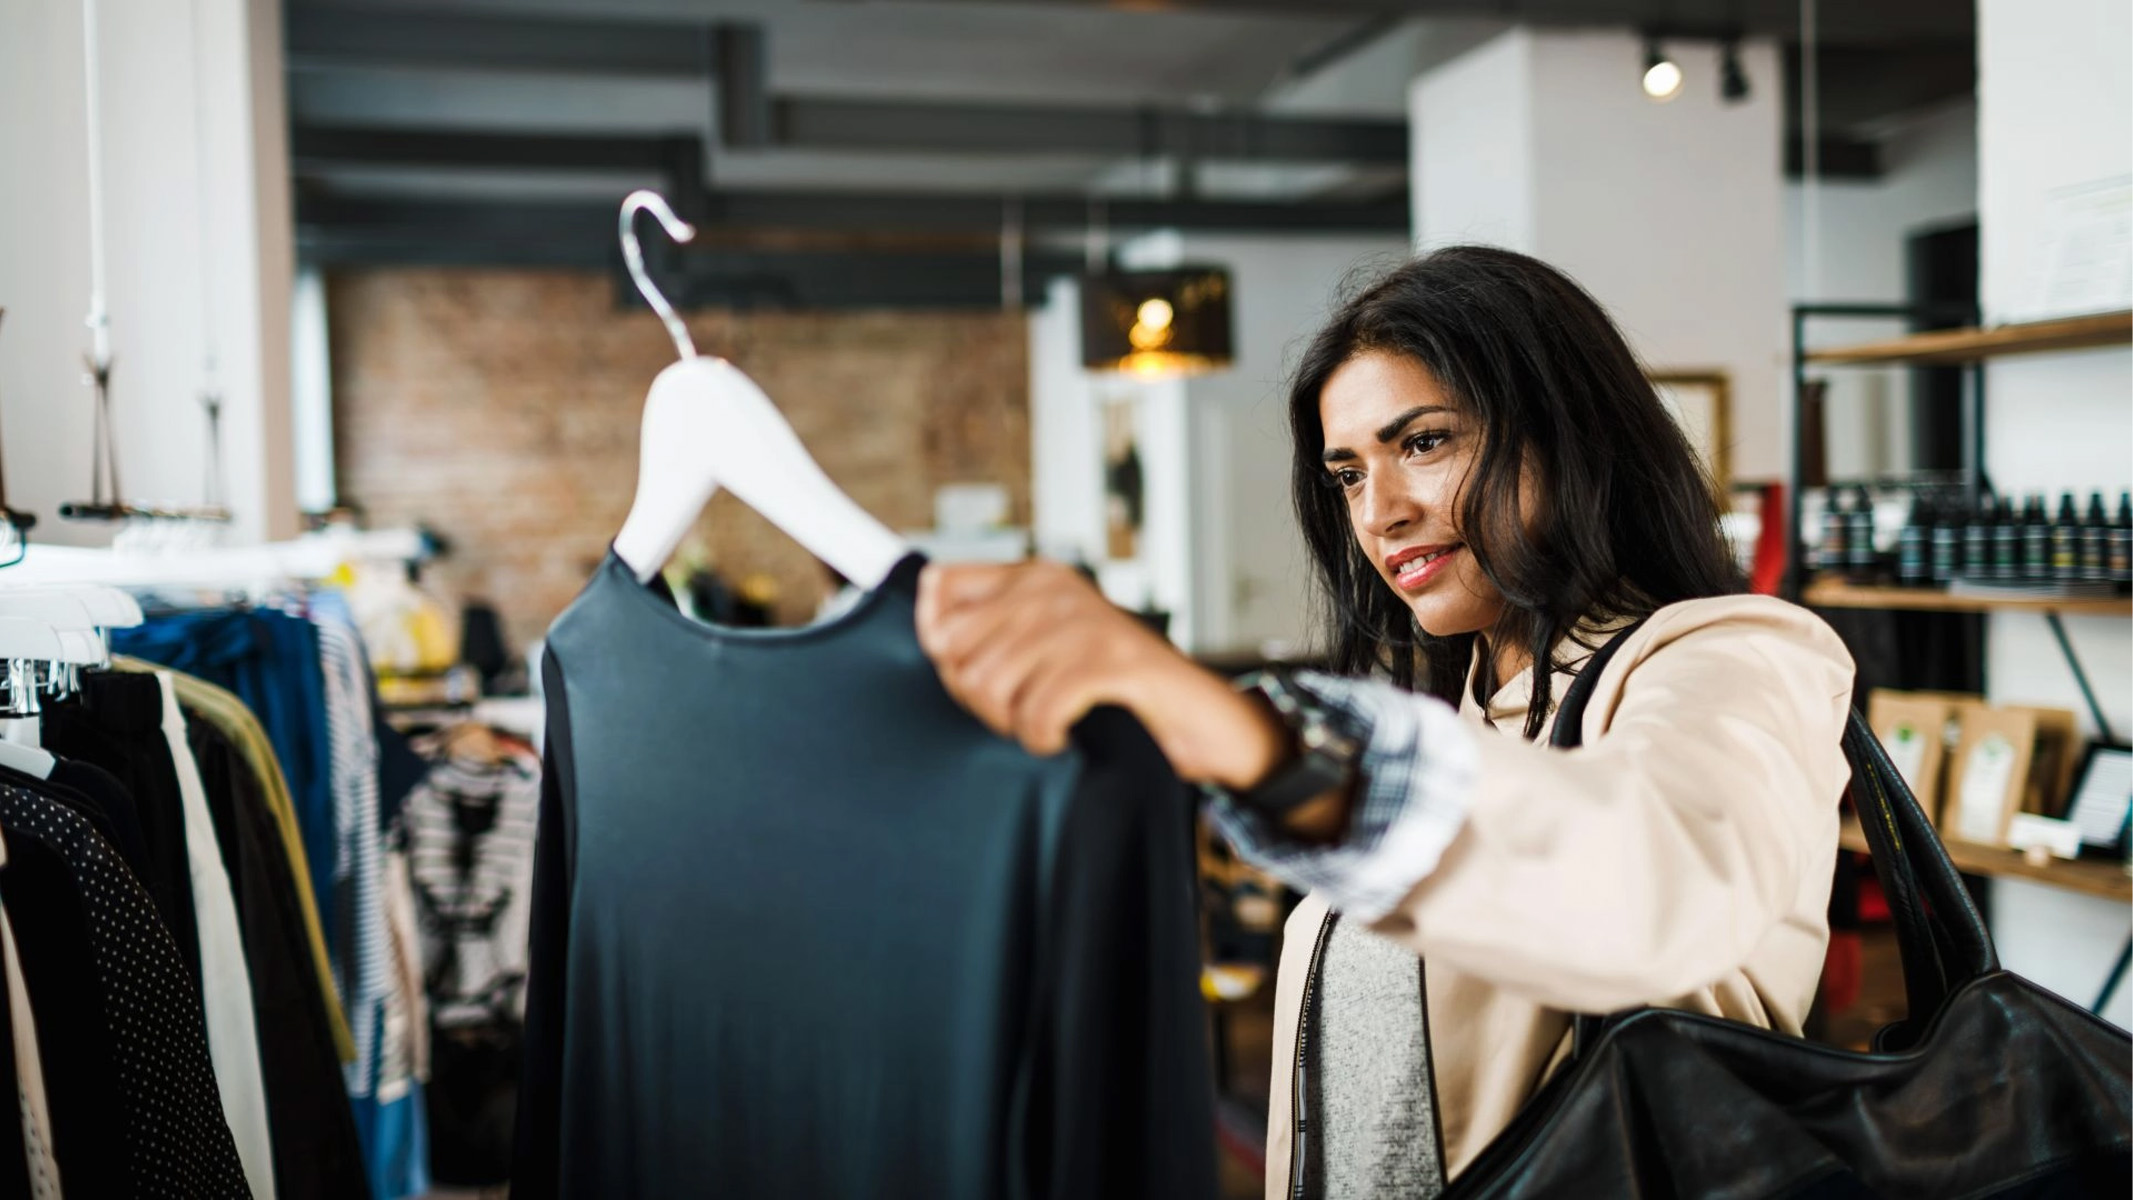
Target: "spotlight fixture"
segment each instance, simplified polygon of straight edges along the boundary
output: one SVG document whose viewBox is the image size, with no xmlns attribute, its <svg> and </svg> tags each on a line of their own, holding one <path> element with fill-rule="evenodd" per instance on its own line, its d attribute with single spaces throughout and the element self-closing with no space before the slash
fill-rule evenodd
<svg viewBox="0 0 2133 1200">
<path fill-rule="evenodd" d="M 1681 91 L 1683 76 L 1680 67 L 1663 52 L 1656 38 L 1648 38 L 1647 43 L 1646 66 L 1641 83 L 1646 94 L 1655 101 L 1664 102 L 1673 100 Z"/>
<path fill-rule="evenodd" d="M 1082 282 L 1082 331 L 1083 365 L 1090 370 L 1122 372 L 1149 377 L 1196 374 L 1228 367 L 1233 360 L 1230 278 L 1226 269 L 1209 266 L 1187 266 L 1168 270 L 1099 272 L 1085 276 Z"/>
<path fill-rule="evenodd" d="M 1729 40 L 1723 44 L 1721 63 L 1721 95 L 1726 102 L 1738 104 L 1745 101 L 1750 96 L 1750 84 L 1740 64 L 1738 42 Z"/>
</svg>

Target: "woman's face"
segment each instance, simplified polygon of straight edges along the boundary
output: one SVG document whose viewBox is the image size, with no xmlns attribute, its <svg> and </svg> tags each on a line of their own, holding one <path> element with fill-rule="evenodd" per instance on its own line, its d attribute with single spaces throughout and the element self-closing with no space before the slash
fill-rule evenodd
<svg viewBox="0 0 2133 1200">
<path fill-rule="evenodd" d="M 1391 352 L 1365 351 L 1348 360 L 1328 378 L 1320 393 L 1324 469 L 1344 496 L 1356 540 L 1386 583 L 1409 607 L 1423 631 L 1439 637 L 1488 629 L 1501 615 L 1505 601 L 1466 548 L 1458 520 L 1464 489 L 1480 450 L 1480 425 L 1418 360 Z"/>
</svg>

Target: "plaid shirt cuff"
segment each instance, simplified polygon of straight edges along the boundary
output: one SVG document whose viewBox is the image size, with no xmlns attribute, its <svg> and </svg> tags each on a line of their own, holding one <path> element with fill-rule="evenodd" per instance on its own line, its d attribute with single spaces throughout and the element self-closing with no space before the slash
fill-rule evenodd
<svg viewBox="0 0 2133 1200">
<path fill-rule="evenodd" d="M 1295 888 L 1320 893 L 1336 911 L 1369 924 L 1388 914 L 1431 872 L 1464 823 L 1479 766 L 1473 730 L 1440 700 L 1403 691 L 1384 681 L 1350 679 L 1302 671 L 1290 676 L 1292 686 L 1321 705 L 1344 732 L 1362 742 L 1356 803 L 1343 839 L 1330 845 L 1299 842 L 1275 823 L 1216 792 L 1209 806 L 1211 820 L 1242 856 Z"/>
</svg>

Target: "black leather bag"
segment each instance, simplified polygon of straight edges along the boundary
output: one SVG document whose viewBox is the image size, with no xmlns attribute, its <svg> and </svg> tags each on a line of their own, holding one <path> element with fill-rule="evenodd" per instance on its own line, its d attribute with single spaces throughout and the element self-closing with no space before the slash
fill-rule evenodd
<svg viewBox="0 0 2133 1200">
<path fill-rule="evenodd" d="M 1983 923 L 1930 823 L 1870 730 L 1854 711 L 1843 741 L 1853 772 L 1851 790 L 1898 933 L 1910 1015 L 1879 1033 L 1871 1053 L 1845 1051 L 1714 1017 L 1658 1008 L 1577 1020 L 1573 1057 L 1453 1184 L 1446 1200 L 1621 1196 L 1643 1198 L 1883 1197 L 1960 1198 L 2129 1197 L 2133 1187 L 2133 1038 L 2085 1010 L 2001 968 Z M 1577 746 L 1584 702 L 1624 631 L 1600 649 L 1564 697 L 1552 744 Z"/>
</svg>

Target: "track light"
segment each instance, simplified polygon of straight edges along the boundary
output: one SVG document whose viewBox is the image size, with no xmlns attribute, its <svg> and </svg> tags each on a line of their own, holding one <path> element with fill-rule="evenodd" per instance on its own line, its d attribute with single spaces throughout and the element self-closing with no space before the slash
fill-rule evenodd
<svg viewBox="0 0 2133 1200">
<path fill-rule="evenodd" d="M 1750 84 L 1740 64 L 1738 41 L 1728 41 L 1723 45 L 1721 63 L 1721 95 L 1726 102 L 1735 104 L 1745 101 L 1750 96 Z"/>
<path fill-rule="evenodd" d="M 1649 38 L 1647 42 L 1646 68 L 1642 78 L 1642 86 L 1647 95 L 1655 101 L 1664 102 L 1674 99 L 1682 89 L 1683 77 L 1681 67 L 1664 54 L 1656 38 Z"/>
</svg>

